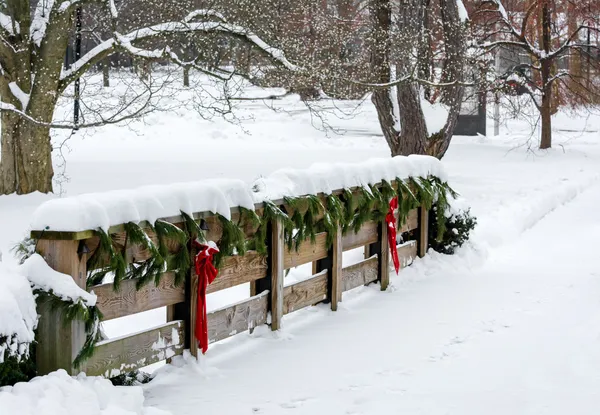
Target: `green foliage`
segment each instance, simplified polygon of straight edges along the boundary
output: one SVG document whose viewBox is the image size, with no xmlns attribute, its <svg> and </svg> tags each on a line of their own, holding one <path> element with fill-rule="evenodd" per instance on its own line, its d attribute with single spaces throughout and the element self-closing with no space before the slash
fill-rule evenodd
<svg viewBox="0 0 600 415">
<path fill-rule="evenodd" d="M 30 348 L 28 356 L 22 357 L 20 359 L 14 356 L 5 357 L 4 362 L 0 364 L 0 388 L 4 386 L 11 386 L 19 382 L 26 382 L 37 376 L 37 370 L 34 359 L 35 353 L 35 345 L 30 345 Z"/>
<path fill-rule="evenodd" d="M 442 205 L 437 204 L 432 207 L 433 213 L 430 217 L 429 236 L 429 247 L 437 252 L 450 255 L 454 254 L 456 249 L 462 246 L 469 238 L 471 231 L 475 228 L 477 221 L 475 217 L 471 215 L 470 210 L 464 211 L 457 215 L 445 216 L 445 210 L 441 207 Z M 443 226 L 440 226 L 440 222 L 443 222 Z"/>
<path fill-rule="evenodd" d="M 430 216 L 437 226 L 430 226 L 430 231 L 435 233 L 430 241 L 448 241 L 445 246 L 456 247 L 463 243 L 476 222 L 469 216 L 454 218 L 454 222 L 446 220 L 444 213 L 448 205 L 449 197 L 457 195 L 447 183 L 435 178 L 420 178 L 396 179 L 395 185 L 384 180 L 380 185 L 359 187 L 353 192 L 347 189 L 340 195 L 309 195 L 284 199 L 289 213 L 271 201 L 265 201 L 261 218 L 253 211 L 240 207 L 240 219 L 236 223 L 221 215 L 217 216 L 223 230 L 216 262 L 217 268 L 225 256 L 242 255 L 250 248 L 266 255 L 268 229 L 275 220 L 283 224 L 285 242 L 289 249 L 298 249 L 302 242 L 309 239 L 315 241 L 317 232 L 327 231 L 327 246 L 331 246 L 335 232 L 340 227 L 343 233 L 350 231 L 358 232 L 367 221 L 383 221 L 389 209 L 389 201 L 396 195 L 399 199 L 400 223 L 404 223 L 410 210 L 422 205 L 428 208 L 435 206 L 435 213 Z M 192 240 L 206 242 L 204 232 L 196 220 L 182 211 L 183 224 L 181 228 L 162 220 L 156 220 L 153 229 L 157 237 L 156 244 L 139 225 L 131 222 L 124 225 L 126 240 L 124 248 L 117 246 L 105 231 L 98 229 L 99 245 L 88 261 L 88 286 L 99 284 L 109 272 L 114 274 L 114 286 L 116 290 L 124 279 L 135 279 L 137 288 L 151 282 L 158 284 L 165 271 L 176 272 L 176 283 L 181 284 L 189 272 L 192 261 L 189 248 Z M 63 301 L 50 293 L 40 293 L 62 309 L 67 321 L 78 319 L 85 321 L 87 336 L 84 348 L 74 363 L 79 364 L 93 353 L 94 344 L 100 339 L 99 325 L 101 316 L 96 308 L 77 303 L 71 304 Z M 125 256 L 128 244 L 136 244 L 146 249 L 150 258 L 127 266 Z M 248 242 L 243 230 L 246 225 L 257 230 Z M 174 254 L 169 251 L 170 241 L 180 247 Z M 129 375 L 123 375 L 122 382 L 131 382 L 133 378 Z M 18 252 L 29 252 L 27 242 Z M 458 229 L 458 236 L 452 237 L 453 230 Z"/>
</svg>

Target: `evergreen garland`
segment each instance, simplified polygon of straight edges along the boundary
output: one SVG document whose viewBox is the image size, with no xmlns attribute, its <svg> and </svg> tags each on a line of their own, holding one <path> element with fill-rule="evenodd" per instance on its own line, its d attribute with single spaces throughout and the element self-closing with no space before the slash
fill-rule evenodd
<svg viewBox="0 0 600 415">
<path fill-rule="evenodd" d="M 219 244 L 220 253 L 216 256 L 217 268 L 225 257 L 233 255 L 242 255 L 250 248 L 262 254 L 267 254 L 267 229 L 274 220 L 281 221 L 284 229 L 284 239 L 289 249 L 299 249 L 301 243 L 309 239 L 314 242 L 318 232 L 327 231 L 327 246 L 331 247 L 335 233 L 339 226 L 344 234 L 351 230 L 357 233 L 367 221 L 383 222 L 389 209 L 389 202 L 394 196 L 399 198 L 399 224 L 405 223 L 410 210 L 422 205 L 429 209 L 436 205 L 437 235 L 444 235 L 446 223 L 443 213 L 448 206 L 449 198 L 457 195 L 447 183 L 435 178 L 410 178 L 406 180 L 395 179 L 395 184 L 385 181 L 376 186 L 360 186 L 353 192 L 346 188 L 341 195 L 330 194 L 323 197 L 312 195 L 284 198 L 287 212 L 271 201 L 265 201 L 261 217 L 254 211 L 239 207 L 240 217 L 237 223 L 217 214 L 222 230 L 222 235 Z M 88 260 L 88 287 L 99 284 L 109 272 L 114 274 L 114 288 L 118 291 L 121 281 L 134 278 L 138 289 L 151 282 L 158 285 L 164 272 L 171 271 L 176 274 L 176 284 L 182 284 L 191 267 L 189 244 L 194 240 L 206 242 L 204 233 L 199 223 L 188 214 L 181 212 L 183 220 L 181 227 L 159 219 L 149 228 L 156 233 L 157 243 L 152 240 L 140 225 L 130 222 L 124 225 L 126 236 L 125 247 L 119 248 L 104 230 L 98 229 L 99 245 Z M 92 355 L 95 343 L 100 339 L 99 327 L 101 316 L 98 308 L 65 302 L 51 293 L 40 293 L 63 311 L 67 320 L 80 319 L 85 321 L 87 338 L 83 349 L 74 362 L 76 366 Z M 128 244 L 139 245 L 148 251 L 149 259 L 127 265 L 125 254 Z M 244 229 L 247 225 L 256 230 L 250 240 L 246 240 Z M 18 248 L 18 252 L 29 252 L 31 243 L 27 243 Z M 176 253 L 169 252 L 169 242 L 180 246 Z"/>
</svg>

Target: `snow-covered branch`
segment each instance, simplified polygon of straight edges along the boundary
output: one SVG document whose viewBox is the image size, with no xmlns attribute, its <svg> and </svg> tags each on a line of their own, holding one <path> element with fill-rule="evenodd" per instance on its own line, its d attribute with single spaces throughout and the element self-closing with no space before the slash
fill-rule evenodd
<svg viewBox="0 0 600 415">
<path fill-rule="evenodd" d="M 263 51 L 270 58 L 291 71 L 297 71 L 299 68 L 288 60 L 282 50 L 271 46 L 264 41 L 257 35 L 243 27 L 228 23 L 224 20 L 223 16 L 215 12 L 204 10 L 199 10 L 189 14 L 183 22 L 170 22 L 139 29 L 124 35 L 115 32 L 112 38 L 104 41 L 91 50 L 69 68 L 61 73 L 61 83 L 65 86 L 82 75 L 92 66 L 119 49 L 132 55 L 144 58 L 168 58 L 173 56 L 168 47 L 158 50 L 151 51 L 135 47 L 133 43 L 143 39 L 192 32 L 221 33 L 244 39 Z M 198 17 L 216 17 L 221 21 L 209 21 L 191 22 Z"/>
</svg>

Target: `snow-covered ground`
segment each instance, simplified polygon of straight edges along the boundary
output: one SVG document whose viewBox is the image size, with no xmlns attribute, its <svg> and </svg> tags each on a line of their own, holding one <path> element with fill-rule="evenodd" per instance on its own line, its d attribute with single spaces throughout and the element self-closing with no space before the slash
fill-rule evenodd
<svg viewBox="0 0 600 415">
<path fill-rule="evenodd" d="M 286 316 L 284 330 L 273 335 L 265 327 L 214 345 L 199 363 L 177 358 L 174 365 L 158 370 L 156 378 L 144 388 L 146 404 L 176 414 L 208 413 L 387 414 L 391 413 L 440 414 L 593 414 L 600 402 L 600 379 L 595 369 L 600 360 L 600 282 L 594 236 L 600 222 L 595 210 L 600 200 L 600 116 L 556 115 L 555 149 L 542 153 L 528 150 L 528 123 L 510 120 L 499 137 L 478 138 L 456 137 L 444 161 L 451 185 L 468 199 L 479 223 L 469 246 L 453 257 L 434 255 L 416 263 L 392 280 L 394 287 L 384 294 L 375 287 L 362 288 L 345 295 L 341 310 L 334 314 L 322 305 Z M 128 128 L 113 126 L 72 137 L 68 142 L 72 151 L 66 154 L 68 182 L 61 183 L 66 195 L 217 177 L 241 179 L 250 182 L 281 167 L 306 167 L 317 161 L 356 161 L 388 155 L 371 103 L 328 103 L 327 122 L 339 131 L 325 133 L 313 127 L 323 124 L 291 96 L 274 103 L 288 111 L 273 112 L 262 102 L 242 101 L 237 112 L 243 128 L 217 120 L 207 121 L 194 114 L 154 114 Z M 5 262 L 14 262 L 7 250 L 27 233 L 33 210 L 50 196 L 0 196 L 0 246 Z M 111 337 L 162 323 L 166 313 L 161 309 L 107 323 L 106 330 Z M 212 308 L 249 294 L 245 286 L 208 296 Z"/>
</svg>

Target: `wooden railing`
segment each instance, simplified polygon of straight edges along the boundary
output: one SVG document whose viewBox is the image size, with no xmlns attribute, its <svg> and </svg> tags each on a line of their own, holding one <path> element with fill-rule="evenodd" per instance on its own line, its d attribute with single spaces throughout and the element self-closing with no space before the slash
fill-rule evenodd
<svg viewBox="0 0 600 415">
<path fill-rule="evenodd" d="M 378 281 L 383 291 L 388 287 L 390 265 L 387 228 L 383 223 L 366 222 L 357 233 L 350 231 L 343 235 L 339 229 L 333 237 L 333 245 L 328 250 L 325 233 L 317 234 L 314 242 L 305 241 L 296 249 L 289 250 L 284 242 L 283 223 L 276 221 L 271 224 L 268 236 L 268 255 L 263 255 L 250 251 L 242 256 L 227 257 L 220 268 L 218 277 L 208 288 L 209 294 L 250 282 L 250 298 L 208 313 L 209 341 L 216 342 L 267 323 L 269 313 L 272 330 L 280 329 L 283 315 L 323 302 L 329 302 L 332 310 L 337 310 L 343 292 Z M 167 323 L 148 330 L 98 343 L 92 356 L 78 368 L 73 367 L 73 360 L 81 348 L 85 339 L 84 326 L 76 321 L 63 326 L 56 310 L 42 308 L 38 333 L 37 362 L 40 375 L 61 368 L 71 373 L 82 371 L 90 375 L 113 376 L 182 354 L 184 349 L 190 349 L 195 356 L 198 352 L 194 336 L 197 283 L 197 279 L 192 270 L 183 285 L 176 287 L 174 274 L 164 274 L 159 285 L 150 284 L 136 290 L 136 280 L 124 280 L 117 292 L 110 283 L 89 288 L 98 296 L 97 305 L 106 321 L 162 307 L 167 307 Z M 72 276 L 81 288 L 86 288 L 86 259 L 89 254 L 80 248 L 84 245 L 92 252 L 98 245 L 98 239 L 93 232 L 33 234 L 39 239 L 38 251 L 54 269 Z M 399 224 L 399 231 L 407 242 L 397 246 L 402 266 L 408 266 L 417 255 L 423 256 L 427 248 L 427 235 L 428 211 L 421 207 L 410 212 L 405 223 Z M 284 276 L 287 269 L 312 262 L 312 277 L 290 285 L 284 285 Z M 195 216 L 204 218 L 209 228 L 206 239 L 218 241 L 222 231 L 215 217 L 204 214 Z M 343 265 L 342 252 L 364 247 L 364 260 L 348 266 Z M 135 245 L 127 248 L 127 260 L 132 261 L 146 258 L 149 254 Z M 126 239 L 122 227 L 114 227 L 110 230 L 114 241 Z M 182 218 L 170 218 L 176 224 Z"/>
</svg>

